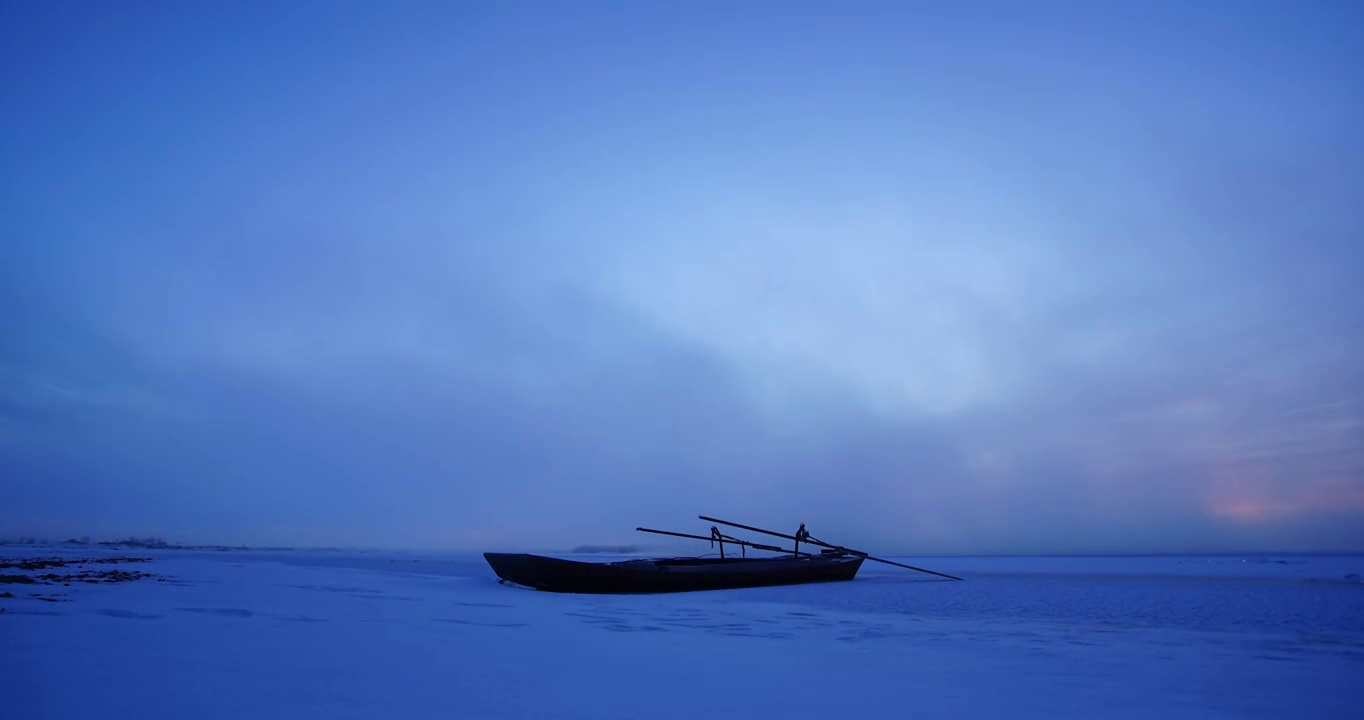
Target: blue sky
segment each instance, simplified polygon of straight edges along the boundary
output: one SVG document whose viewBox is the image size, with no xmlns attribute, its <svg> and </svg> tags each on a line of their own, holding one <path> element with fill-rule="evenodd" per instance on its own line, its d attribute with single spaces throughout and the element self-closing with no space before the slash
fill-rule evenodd
<svg viewBox="0 0 1364 720">
<path fill-rule="evenodd" d="M 1364 550 L 1364 303 L 1359 290 L 1364 259 L 1364 14 L 1354 2 L 1047 2 L 89 3 L 8 3 L 0 19 L 0 491 L 0 526 L 10 534 L 156 534 L 180 541 L 469 549 L 552 547 L 639 540 L 636 525 L 702 530 L 697 513 L 783 527 L 805 521 L 815 534 L 906 553 Z"/>
</svg>

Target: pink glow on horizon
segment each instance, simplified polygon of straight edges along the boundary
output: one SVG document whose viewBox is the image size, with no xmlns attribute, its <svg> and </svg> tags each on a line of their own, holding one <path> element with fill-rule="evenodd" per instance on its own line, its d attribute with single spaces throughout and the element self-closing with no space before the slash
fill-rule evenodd
<svg viewBox="0 0 1364 720">
<path fill-rule="evenodd" d="M 1250 487 L 1224 487 L 1215 489 L 1205 500 L 1205 509 L 1211 516 L 1243 523 L 1258 524 L 1280 520 L 1311 512 L 1349 510 L 1364 511 L 1364 488 L 1352 487 L 1343 478 L 1331 481 L 1308 483 L 1286 488 L 1265 487 L 1262 483 L 1252 483 Z"/>
</svg>

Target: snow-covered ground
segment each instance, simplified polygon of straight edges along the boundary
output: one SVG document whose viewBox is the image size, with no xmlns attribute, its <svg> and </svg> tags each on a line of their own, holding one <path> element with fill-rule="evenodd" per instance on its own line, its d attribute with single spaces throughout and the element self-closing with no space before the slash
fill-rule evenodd
<svg viewBox="0 0 1364 720">
<path fill-rule="evenodd" d="M 0 547 L 0 557 L 131 555 L 153 560 L 119 567 L 159 576 L 119 583 L 55 585 L 0 584 L 0 648 L 0 718 L 785 718 L 1364 718 L 1364 557 L 955 558 L 904 560 L 968 578 L 956 583 L 869 562 L 852 583 L 654 596 L 570 596 L 499 585 L 479 556 L 316 552 L 86 551 Z M 69 567 L 0 574 L 64 574 L 80 571 Z"/>
</svg>

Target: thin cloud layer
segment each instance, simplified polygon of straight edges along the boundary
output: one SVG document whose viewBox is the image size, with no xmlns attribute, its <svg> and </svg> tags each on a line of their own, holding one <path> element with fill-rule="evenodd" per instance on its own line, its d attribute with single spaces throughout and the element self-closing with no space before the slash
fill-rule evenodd
<svg viewBox="0 0 1364 720">
<path fill-rule="evenodd" d="M 930 13 L 890 3 L 819 9 L 774 5 L 570 12 L 552 5 L 476 11 L 414 4 L 392 11 L 300 4 L 289 8 L 8 10 L 0 160 L 6 164 L 0 256 L 0 526 L 12 535 L 160 535 L 183 541 L 472 549 L 554 548 L 642 541 L 634 526 L 688 528 L 701 513 L 873 544 L 885 552 L 1136 552 L 1364 549 L 1364 382 L 1361 367 L 1362 110 L 1354 6 L 1307 9 L 1143 7 L 1120 19 L 1058 4 L 1022 18 L 1010 3 Z"/>
</svg>

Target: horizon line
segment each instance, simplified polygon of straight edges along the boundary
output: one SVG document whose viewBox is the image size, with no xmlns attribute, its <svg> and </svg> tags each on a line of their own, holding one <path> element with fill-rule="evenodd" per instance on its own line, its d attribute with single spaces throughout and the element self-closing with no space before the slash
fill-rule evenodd
<svg viewBox="0 0 1364 720">
<path fill-rule="evenodd" d="M 181 544 L 153 538 L 142 539 L 134 538 L 83 542 L 75 538 L 60 541 L 22 537 L 0 539 L 0 547 L 132 548 L 148 550 L 285 551 L 342 552 L 439 553 L 480 555 L 490 550 L 425 547 L 318 545 L 299 545 L 295 546 L 216 543 Z M 1173 557 L 1203 556 L 1210 557 L 1259 556 L 1343 556 L 1364 555 L 1364 548 L 1350 550 L 1228 550 L 1210 551 L 1188 550 L 1181 551 L 1065 552 L 977 552 L 955 553 L 880 553 L 888 557 L 917 558 L 1031 558 L 1054 557 L 1062 558 Z M 599 552 L 570 549 L 537 548 L 520 551 L 530 554 L 573 555 L 618 555 L 629 556 L 646 554 L 642 552 Z"/>
</svg>

